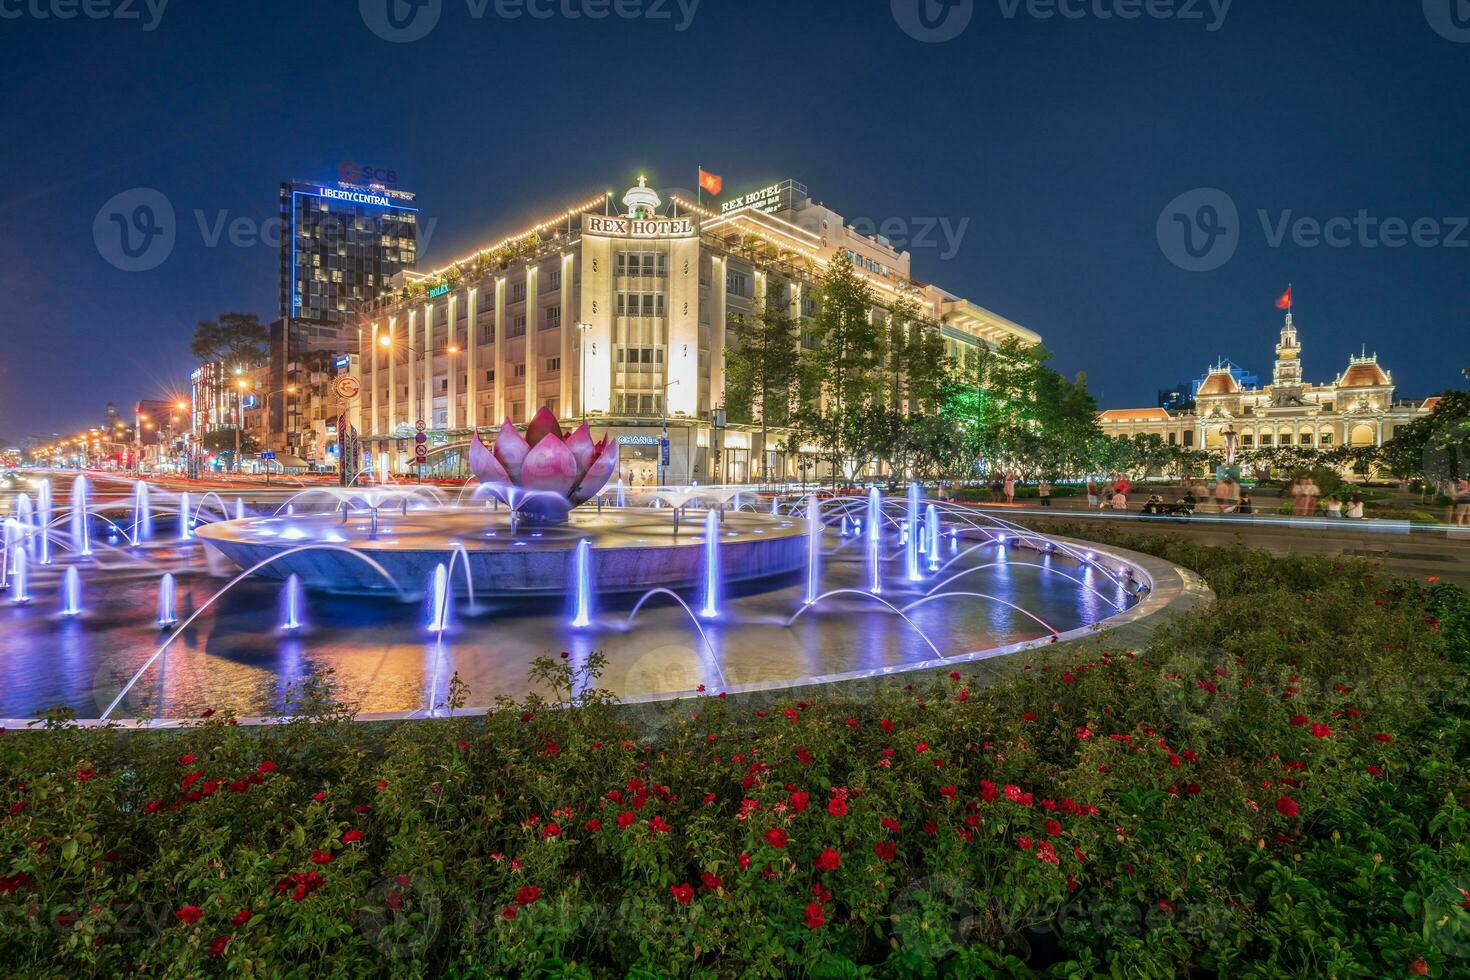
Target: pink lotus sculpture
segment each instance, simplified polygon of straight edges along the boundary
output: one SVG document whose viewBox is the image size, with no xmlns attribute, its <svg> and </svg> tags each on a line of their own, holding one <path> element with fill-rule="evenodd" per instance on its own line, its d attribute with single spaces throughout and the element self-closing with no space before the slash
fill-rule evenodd
<svg viewBox="0 0 1470 980">
<path fill-rule="evenodd" d="M 558 418 L 544 406 L 531 421 L 524 437 L 507 418 L 495 439 L 493 450 L 485 445 L 476 431 L 469 447 L 469 467 L 483 485 L 506 488 L 498 496 L 528 517 L 544 521 L 563 521 L 571 508 L 596 496 L 617 469 L 618 447 L 606 437 L 594 444 L 586 422 L 569 435 L 564 435 Z"/>
</svg>

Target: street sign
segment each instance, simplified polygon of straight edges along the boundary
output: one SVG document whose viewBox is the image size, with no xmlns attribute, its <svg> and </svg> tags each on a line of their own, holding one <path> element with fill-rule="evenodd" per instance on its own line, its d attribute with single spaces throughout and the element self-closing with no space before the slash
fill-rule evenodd
<svg viewBox="0 0 1470 980">
<path fill-rule="evenodd" d="M 427 457 L 427 447 L 423 444 L 418 444 L 415 448 L 415 455 L 418 462 L 423 463 Z"/>
<path fill-rule="evenodd" d="M 333 380 L 332 386 L 334 391 L 339 397 L 349 400 L 359 396 L 361 389 L 358 379 L 350 375 L 342 375 Z"/>
<path fill-rule="evenodd" d="M 415 426 L 417 431 L 422 432 L 426 430 L 426 422 L 422 419 L 417 419 Z"/>
<path fill-rule="evenodd" d="M 414 439 L 416 443 L 421 445 L 427 442 L 427 434 L 421 430 L 415 435 Z"/>
<path fill-rule="evenodd" d="M 268 461 L 276 459 L 276 454 L 273 452 L 263 452 L 259 454 L 259 459 Z"/>
<path fill-rule="evenodd" d="M 670 441 L 666 438 L 662 438 L 660 442 L 661 465 L 667 468 L 670 464 Z"/>
</svg>

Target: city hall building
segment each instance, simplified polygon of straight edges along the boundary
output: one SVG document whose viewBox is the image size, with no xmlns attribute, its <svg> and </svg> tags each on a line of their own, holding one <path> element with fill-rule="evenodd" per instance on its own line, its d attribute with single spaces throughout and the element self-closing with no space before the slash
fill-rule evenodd
<svg viewBox="0 0 1470 980">
<path fill-rule="evenodd" d="M 834 210 L 812 200 L 803 184 L 786 180 L 707 208 L 675 197 L 665 202 L 642 178 L 618 201 L 608 192 L 575 203 L 551 217 L 432 272 L 400 272 L 393 295 L 371 307 L 360 319 L 362 441 L 368 465 L 402 475 L 416 472 L 414 436 L 420 422 L 428 432 L 426 476 L 463 476 L 464 447 L 473 431 L 495 429 L 506 418 L 522 426 L 544 405 L 570 426 L 586 417 L 597 439 L 608 433 L 620 443 L 621 478 L 630 483 L 743 482 L 760 477 L 762 451 L 775 479 L 813 478 L 822 474 L 805 452 L 787 454 L 778 448 L 785 434 L 773 432 L 763 448 L 757 426 L 724 425 L 725 361 L 731 317 L 755 310 L 775 287 L 797 319 L 814 315 L 818 282 L 828 261 L 843 251 L 873 289 L 875 319 L 899 299 L 913 303 L 925 328 L 941 331 L 952 356 L 1011 338 L 1033 345 L 1039 336 L 959 295 L 913 279 L 909 256 L 880 237 L 860 234 Z M 668 431 L 668 464 L 661 466 L 661 438 Z"/>
<path fill-rule="evenodd" d="M 1104 433 L 1110 436 L 1158 435 L 1165 443 L 1188 449 L 1224 450 L 1226 428 L 1234 428 L 1243 450 L 1286 446 L 1325 450 L 1340 446 L 1377 447 L 1392 438 L 1397 428 L 1431 412 L 1437 399 L 1401 400 L 1395 397 L 1396 385 L 1375 354 L 1348 355 L 1344 369 L 1328 384 L 1305 382 L 1301 344 L 1292 314 L 1288 311 L 1277 346 L 1271 384 L 1261 387 L 1243 385 L 1237 367 L 1224 361 L 1209 369 L 1195 392 L 1195 409 L 1176 413 L 1160 407 L 1101 411 L 1099 418 Z"/>
</svg>

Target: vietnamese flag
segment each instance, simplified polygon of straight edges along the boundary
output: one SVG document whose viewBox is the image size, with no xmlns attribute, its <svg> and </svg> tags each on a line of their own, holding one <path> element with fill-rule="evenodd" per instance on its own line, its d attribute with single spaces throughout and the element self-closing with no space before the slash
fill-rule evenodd
<svg viewBox="0 0 1470 980">
<path fill-rule="evenodd" d="M 1287 290 L 1276 302 L 1277 309 L 1290 310 L 1292 307 L 1292 286 L 1289 285 Z"/>
<path fill-rule="evenodd" d="M 710 194 L 716 197 L 720 195 L 723 185 L 722 177 L 706 171 L 700 168 L 698 179 L 701 190 Z"/>
</svg>

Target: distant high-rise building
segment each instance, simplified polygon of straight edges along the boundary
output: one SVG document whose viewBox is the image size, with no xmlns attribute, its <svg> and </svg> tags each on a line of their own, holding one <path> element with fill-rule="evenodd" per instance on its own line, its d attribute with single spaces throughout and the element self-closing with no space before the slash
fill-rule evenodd
<svg viewBox="0 0 1470 980">
<path fill-rule="evenodd" d="M 272 448 L 286 448 L 297 430 L 298 400 L 287 390 L 299 384 L 304 355 L 356 352 L 355 313 L 389 293 L 394 275 L 415 268 L 418 251 L 418 216 L 414 193 L 375 183 L 358 183 L 342 179 L 328 183 L 288 181 L 279 186 L 282 232 L 280 254 L 279 319 L 270 325 L 270 390 L 266 392 L 267 436 Z"/>
</svg>

